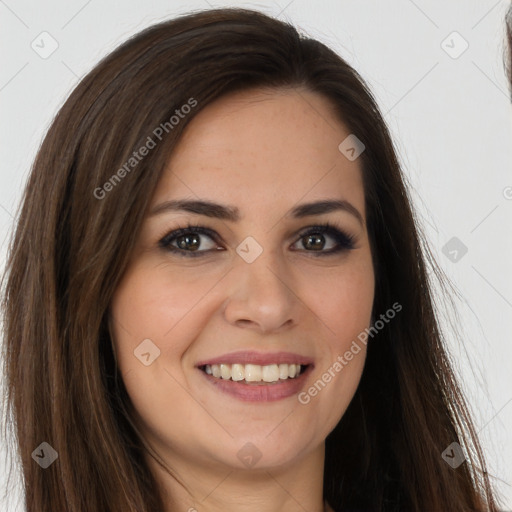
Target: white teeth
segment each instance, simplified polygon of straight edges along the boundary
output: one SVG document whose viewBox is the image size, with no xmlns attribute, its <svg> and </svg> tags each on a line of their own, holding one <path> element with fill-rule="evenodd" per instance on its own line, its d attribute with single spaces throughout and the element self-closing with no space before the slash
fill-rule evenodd
<svg viewBox="0 0 512 512">
<path fill-rule="evenodd" d="M 247 382 L 265 382 L 270 383 L 297 377 L 300 373 L 301 366 L 297 364 L 272 364 L 263 366 L 252 364 L 232 364 L 214 364 L 204 366 L 204 371 L 209 375 L 226 380 L 232 379 L 234 381 L 239 381 L 244 380 Z"/>
<path fill-rule="evenodd" d="M 222 379 L 224 379 L 226 380 L 231 378 L 231 369 L 228 365 L 224 364 L 221 364 L 220 367 L 221 375 Z"/>
<path fill-rule="evenodd" d="M 265 382 L 275 382 L 280 379 L 279 378 L 279 366 L 276 364 L 271 365 L 263 366 L 262 371 L 262 380 Z"/>
<path fill-rule="evenodd" d="M 231 368 L 231 376 L 233 381 L 240 381 L 245 379 L 245 374 L 244 365 L 238 364 L 233 364 Z M 205 366 L 208 367 L 208 365 Z"/>
<path fill-rule="evenodd" d="M 262 367 L 258 365 L 249 364 L 245 364 L 245 380 L 248 382 L 257 382 L 262 380 Z"/>
</svg>

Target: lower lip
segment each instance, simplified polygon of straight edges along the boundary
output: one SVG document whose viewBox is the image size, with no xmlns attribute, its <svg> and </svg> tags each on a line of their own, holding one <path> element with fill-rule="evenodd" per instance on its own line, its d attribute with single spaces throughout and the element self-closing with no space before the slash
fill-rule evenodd
<svg viewBox="0 0 512 512">
<path fill-rule="evenodd" d="M 255 384 L 248 384 L 243 381 L 235 381 L 213 377 L 200 369 L 199 370 L 207 380 L 219 390 L 243 401 L 258 402 L 269 402 L 287 398 L 298 393 L 304 385 L 307 376 L 312 369 L 312 365 L 308 365 L 304 371 L 297 377 L 273 383 Z"/>
</svg>

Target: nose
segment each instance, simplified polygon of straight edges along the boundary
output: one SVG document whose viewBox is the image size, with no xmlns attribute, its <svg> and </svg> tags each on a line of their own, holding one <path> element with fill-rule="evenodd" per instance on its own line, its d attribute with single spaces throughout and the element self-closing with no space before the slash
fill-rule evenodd
<svg viewBox="0 0 512 512">
<path fill-rule="evenodd" d="M 276 256 L 264 251 L 252 264 L 241 260 L 236 263 L 236 267 L 231 273 L 232 284 L 227 288 L 231 290 L 224 309 L 225 318 L 230 324 L 240 327 L 252 329 L 262 333 L 278 332 L 292 327 L 297 324 L 301 303 L 293 288 L 293 282 L 290 274 Z"/>
</svg>

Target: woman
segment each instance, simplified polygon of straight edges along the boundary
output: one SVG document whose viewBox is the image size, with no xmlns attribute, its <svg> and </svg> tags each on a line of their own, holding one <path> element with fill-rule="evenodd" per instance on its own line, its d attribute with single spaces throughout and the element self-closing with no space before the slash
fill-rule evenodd
<svg viewBox="0 0 512 512">
<path fill-rule="evenodd" d="M 9 403 L 23 467 L 27 510 L 91 511 L 251 510 L 266 511 L 493 511 L 497 510 L 477 436 L 444 349 L 426 269 L 431 256 L 423 246 L 390 136 L 372 95 L 356 71 L 320 42 L 300 36 L 293 27 L 256 12 L 238 9 L 219 9 L 196 13 L 153 26 L 124 43 L 83 79 L 59 112 L 40 149 L 28 183 L 10 255 L 5 293 L 6 369 Z"/>
</svg>

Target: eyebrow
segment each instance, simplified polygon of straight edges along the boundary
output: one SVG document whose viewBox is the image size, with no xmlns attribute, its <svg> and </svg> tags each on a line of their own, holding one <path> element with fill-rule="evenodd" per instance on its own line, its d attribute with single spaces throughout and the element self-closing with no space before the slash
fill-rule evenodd
<svg viewBox="0 0 512 512">
<path fill-rule="evenodd" d="M 241 218 L 239 209 L 237 207 L 218 204 L 210 201 L 202 200 L 168 200 L 157 205 L 150 211 L 149 216 L 159 215 L 166 212 L 183 211 L 191 213 L 233 222 L 238 222 Z M 320 215 L 341 210 L 353 215 L 359 222 L 364 227 L 364 221 L 362 215 L 351 203 L 345 200 L 333 199 L 327 199 L 314 202 L 306 203 L 294 207 L 288 214 L 297 219 L 315 215 Z"/>
</svg>

